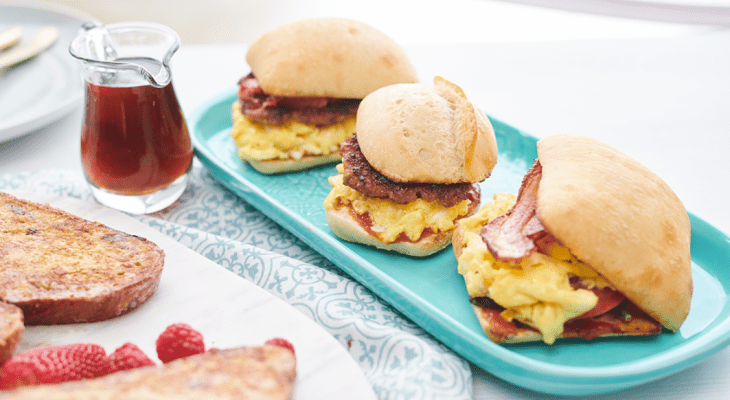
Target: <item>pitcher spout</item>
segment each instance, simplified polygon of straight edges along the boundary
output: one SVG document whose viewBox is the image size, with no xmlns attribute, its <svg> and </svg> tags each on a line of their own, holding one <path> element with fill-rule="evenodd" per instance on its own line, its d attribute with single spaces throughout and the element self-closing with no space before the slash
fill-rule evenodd
<svg viewBox="0 0 730 400">
<path fill-rule="evenodd" d="M 169 84 L 172 78 L 170 63 L 172 57 L 179 48 L 180 40 L 176 32 L 163 25 L 146 22 L 128 22 L 103 25 L 95 20 L 82 25 L 77 36 L 71 43 L 69 53 L 80 62 L 85 79 L 89 82 L 109 86 L 128 86 L 147 84 L 160 88 Z"/>
</svg>

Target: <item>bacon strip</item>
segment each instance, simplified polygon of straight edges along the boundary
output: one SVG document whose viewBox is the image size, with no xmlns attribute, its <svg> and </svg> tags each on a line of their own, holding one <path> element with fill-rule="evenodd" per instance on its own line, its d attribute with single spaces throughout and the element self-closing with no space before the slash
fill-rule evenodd
<svg viewBox="0 0 730 400">
<path fill-rule="evenodd" d="M 592 291 L 598 298 L 596 305 L 590 310 L 570 320 L 576 320 L 594 317 L 609 311 L 621 304 L 626 298 L 622 293 L 609 287 L 599 288 L 588 288 L 580 277 L 576 276 L 572 276 L 568 279 L 570 284 L 573 289 L 582 289 Z"/>
<path fill-rule="evenodd" d="M 328 97 L 288 96 L 277 96 L 266 93 L 255 76 L 251 73 L 239 81 L 238 97 L 241 105 L 241 111 L 245 116 L 254 121 L 276 125 L 281 125 L 287 121 L 294 120 L 301 123 L 321 126 L 330 125 L 341 121 L 348 117 L 355 116 L 361 99 L 344 99 Z"/>
<path fill-rule="evenodd" d="M 483 227 L 481 236 L 494 258 L 501 261 L 515 264 L 519 263 L 537 247 L 542 249 L 548 242 L 556 241 L 545 228 L 537 216 L 536 211 L 537 193 L 540 181 L 542 169 L 540 163 L 536 160 L 523 179 L 515 206 L 506 214 L 495 218 Z"/>
</svg>

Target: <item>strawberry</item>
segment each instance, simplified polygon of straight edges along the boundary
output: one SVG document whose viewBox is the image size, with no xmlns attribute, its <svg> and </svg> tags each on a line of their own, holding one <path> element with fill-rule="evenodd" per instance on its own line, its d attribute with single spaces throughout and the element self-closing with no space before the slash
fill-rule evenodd
<svg viewBox="0 0 730 400">
<path fill-rule="evenodd" d="M 107 360 L 104 348 L 95 344 L 71 344 L 37 349 L 22 353 L 12 358 L 5 363 L 0 371 L 0 389 L 10 389 L 15 387 L 46 383 L 57 383 L 95 377 L 103 374 L 106 367 Z"/>
<path fill-rule="evenodd" d="M 131 369 L 146 366 L 152 366 L 156 365 L 154 361 L 149 358 L 139 347 L 132 343 L 127 342 L 110 354 L 108 358 L 107 370 L 104 372 L 107 374 L 113 373 L 119 371 Z"/>
<path fill-rule="evenodd" d="M 266 345 L 270 345 L 282 347 L 288 349 L 294 354 L 295 354 L 295 352 L 293 344 L 287 340 L 282 338 L 273 338 L 266 341 L 265 343 Z"/>
<path fill-rule="evenodd" d="M 205 347 L 202 334 L 197 331 L 188 325 L 183 323 L 177 323 L 169 326 L 161 333 L 156 342 L 156 348 L 159 359 L 164 363 L 180 358 L 205 352 Z"/>
</svg>

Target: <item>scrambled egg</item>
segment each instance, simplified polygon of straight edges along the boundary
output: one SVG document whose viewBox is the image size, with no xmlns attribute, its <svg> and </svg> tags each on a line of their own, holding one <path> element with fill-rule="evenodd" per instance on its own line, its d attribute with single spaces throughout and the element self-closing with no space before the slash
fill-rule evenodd
<svg viewBox="0 0 730 400">
<path fill-rule="evenodd" d="M 355 132 L 355 117 L 350 117 L 337 124 L 321 127 L 290 121 L 280 126 L 272 126 L 251 121 L 241 113 L 239 103 L 235 101 L 232 107 L 233 126 L 231 134 L 237 148 L 239 157 L 244 160 L 300 159 L 304 156 L 311 156 L 328 155 L 339 152 L 339 145 Z"/>
<path fill-rule="evenodd" d="M 448 209 L 436 201 L 429 202 L 421 199 L 405 204 L 398 204 L 388 199 L 370 198 L 343 184 L 343 165 L 337 165 L 338 174 L 329 178 L 332 189 L 324 201 L 324 209 L 337 209 L 343 205 L 351 207 L 357 213 L 361 215 L 368 213 L 373 223 L 372 230 L 378 234 L 381 241 L 386 244 L 393 243 L 402 232 L 412 241 L 417 241 L 425 229 L 429 228 L 434 232 L 448 231 L 455 228 L 455 221 L 458 217 L 468 215 L 470 200 L 464 200 Z"/>
<path fill-rule="evenodd" d="M 465 279 L 466 287 L 470 297 L 482 297 L 487 296 L 506 309 L 500 314 L 508 321 L 515 319 L 534 327 L 540 331 L 545 343 L 552 344 L 563 331 L 563 326 L 565 322 L 593 308 L 599 299 L 589 290 L 580 289 L 574 290 L 568 281 L 571 275 L 579 276 L 588 288 L 596 287 L 601 288 L 611 285 L 589 267 L 574 258 L 566 248 L 558 245 L 553 246 L 549 256 L 535 252 L 518 265 L 502 262 L 494 259 L 480 236 L 481 229 L 487 222 L 511 209 L 515 202 L 516 195 L 499 193 L 494 195 L 493 201 L 485 205 L 474 215 L 459 221 L 465 232 L 462 244 L 467 244 L 458 260 L 458 271 Z"/>
</svg>

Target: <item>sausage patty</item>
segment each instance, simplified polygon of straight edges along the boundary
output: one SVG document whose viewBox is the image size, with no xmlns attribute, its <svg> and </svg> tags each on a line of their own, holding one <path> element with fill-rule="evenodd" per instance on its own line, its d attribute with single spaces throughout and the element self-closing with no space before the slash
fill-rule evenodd
<svg viewBox="0 0 730 400">
<path fill-rule="evenodd" d="M 340 145 L 340 153 L 343 159 L 344 173 L 343 183 L 368 197 L 381 198 L 387 198 L 399 204 L 404 204 L 412 202 L 419 198 L 429 201 L 437 200 L 445 207 L 451 207 L 464 200 L 469 200 L 478 205 L 480 198 L 480 190 L 478 185 L 470 183 L 446 184 L 414 183 L 399 183 L 388 179 L 373 168 L 368 162 L 361 151 L 355 134 Z"/>
</svg>

